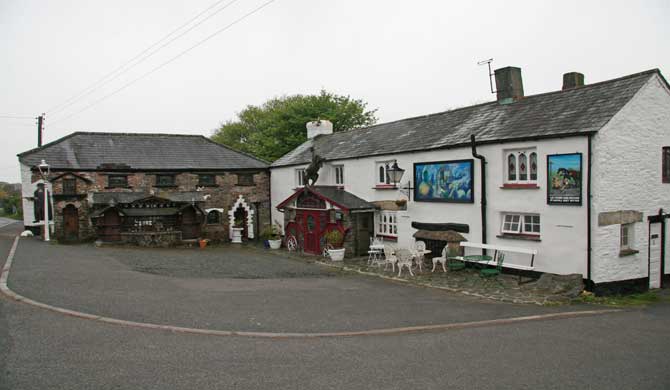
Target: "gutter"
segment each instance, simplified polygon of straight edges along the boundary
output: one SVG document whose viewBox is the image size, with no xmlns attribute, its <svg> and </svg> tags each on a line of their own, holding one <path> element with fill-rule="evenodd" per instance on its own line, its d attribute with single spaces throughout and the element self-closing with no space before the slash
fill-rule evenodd
<svg viewBox="0 0 670 390">
<path fill-rule="evenodd" d="M 473 133 L 470 138 L 472 151 L 472 156 L 480 160 L 481 162 L 481 211 L 482 239 L 482 243 L 485 244 L 487 243 L 487 229 L 486 208 L 487 204 L 486 189 L 486 161 L 485 157 L 477 153 L 476 148 L 475 136 Z M 482 247 L 482 254 L 485 255 L 487 254 L 487 250 Z"/>
</svg>

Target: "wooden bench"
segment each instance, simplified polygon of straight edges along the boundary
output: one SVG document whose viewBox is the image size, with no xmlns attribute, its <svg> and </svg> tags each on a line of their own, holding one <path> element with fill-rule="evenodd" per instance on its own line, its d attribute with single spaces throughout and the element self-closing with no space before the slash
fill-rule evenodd
<svg viewBox="0 0 670 390">
<path fill-rule="evenodd" d="M 536 249 L 502 246 L 489 244 L 477 243 L 464 241 L 459 244 L 463 247 L 494 250 L 493 261 L 495 261 L 499 252 L 505 252 L 525 254 L 531 255 L 530 265 L 512 264 L 507 262 L 503 262 L 502 267 L 505 268 L 511 268 L 526 271 L 534 271 L 534 259 L 538 252 Z M 462 256 L 452 257 L 452 259 L 456 259 L 461 261 L 468 262 L 468 260 Z M 521 275 L 519 275 L 519 283 L 521 283 Z"/>
</svg>

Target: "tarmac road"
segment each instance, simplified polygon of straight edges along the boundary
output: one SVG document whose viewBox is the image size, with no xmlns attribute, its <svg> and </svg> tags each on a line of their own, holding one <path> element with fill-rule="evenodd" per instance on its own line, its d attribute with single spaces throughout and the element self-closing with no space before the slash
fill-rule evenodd
<svg viewBox="0 0 670 390">
<path fill-rule="evenodd" d="M 597 316 L 453 330 L 440 332 L 382 336 L 344 337 L 321 339 L 264 339 L 194 335 L 110 325 L 59 314 L 3 298 L 0 302 L 0 389 L 388 389 L 570 389 L 574 388 L 607 389 L 617 388 L 658 389 L 670 387 L 670 364 L 667 355 L 670 345 L 670 305 L 664 303 L 645 308 Z M 69 294 L 51 290 L 59 286 L 77 296 L 82 291 L 67 285 L 43 284 L 43 298 L 67 298 Z M 11 245 L 11 227 L 0 228 L 0 254 L 4 259 Z M 172 279 L 177 285 L 194 279 L 140 273 L 147 276 Z M 467 315 L 467 304 L 460 308 L 448 298 L 443 303 L 447 311 L 452 304 Z M 339 276 L 312 276 L 306 278 L 328 281 Z M 40 263 L 32 264 L 33 272 L 40 273 Z M 101 305 L 84 307 L 88 309 L 115 307 Z M 30 278 L 24 275 L 15 281 L 30 282 Z M 168 311 L 165 318 L 176 316 L 177 311 Z M 38 292 L 39 288 L 32 286 L 27 292 Z M 70 297 L 70 302 L 87 303 Z M 291 323 L 299 323 L 302 318 L 296 317 Z M 124 263 L 116 261 L 115 265 L 123 268 Z M 72 278 L 73 285 L 82 282 Z M 493 313 L 506 312 L 497 308 Z M 19 267 L 23 258 L 16 260 Z M 23 287 L 14 283 L 16 290 Z"/>
</svg>

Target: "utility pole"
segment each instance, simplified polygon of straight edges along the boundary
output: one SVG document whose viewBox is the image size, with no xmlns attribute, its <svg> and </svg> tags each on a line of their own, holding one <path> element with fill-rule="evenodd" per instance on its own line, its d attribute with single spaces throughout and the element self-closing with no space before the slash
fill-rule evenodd
<svg viewBox="0 0 670 390">
<path fill-rule="evenodd" d="M 45 112 L 37 118 L 38 122 L 38 137 L 37 139 L 38 147 L 41 147 L 42 145 L 43 124 L 44 122 Z"/>
</svg>

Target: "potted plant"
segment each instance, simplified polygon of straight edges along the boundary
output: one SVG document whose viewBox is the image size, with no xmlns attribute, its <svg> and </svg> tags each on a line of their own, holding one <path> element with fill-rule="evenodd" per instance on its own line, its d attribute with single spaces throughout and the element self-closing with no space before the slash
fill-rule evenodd
<svg viewBox="0 0 670 390">
<path fill-rule="evenodd" d="M 344 236 L 339 230 L 336 229 L 328 231 L 325 235 L 326 242 L 333 248 L 328 250 L 328 254 L 332 261 L 343 261 L 345 253 L 345 248 L 343 247 L 344 241 Z"/>
<path fill-rule="evenodd" d="M 278 225 L 272 225 L 265 228 L 261 233 L 261 237 L 267 244 L 270 249 L 279 249 L 281 246 L 281 231 Z"/>
</svg>

